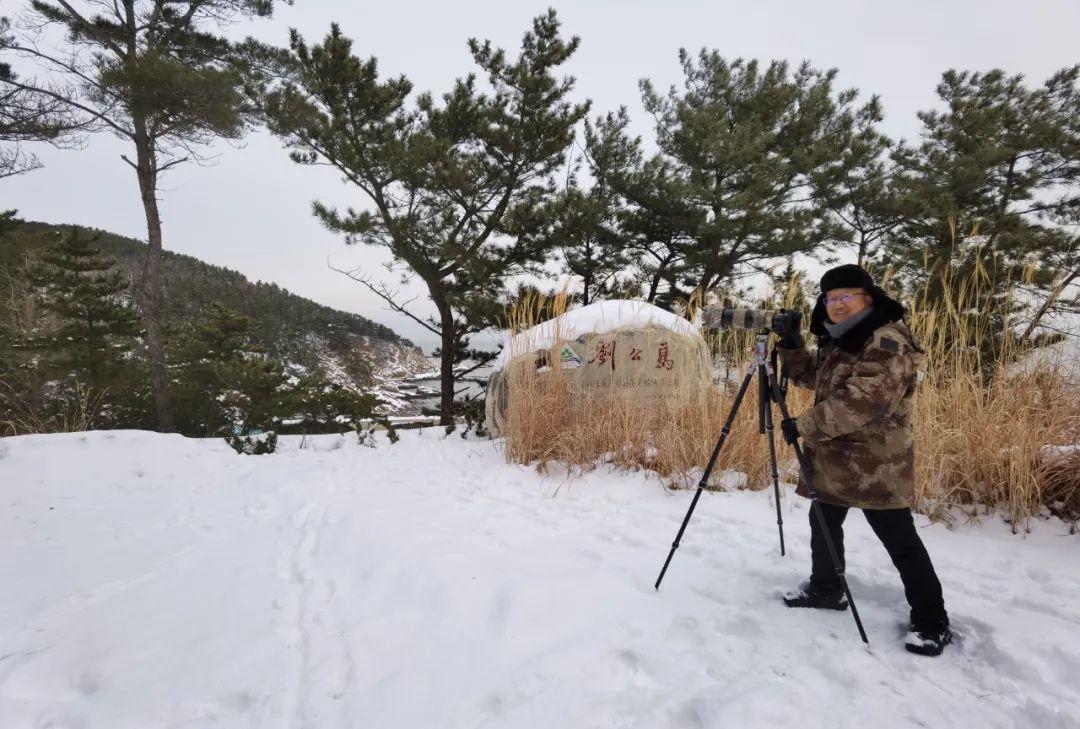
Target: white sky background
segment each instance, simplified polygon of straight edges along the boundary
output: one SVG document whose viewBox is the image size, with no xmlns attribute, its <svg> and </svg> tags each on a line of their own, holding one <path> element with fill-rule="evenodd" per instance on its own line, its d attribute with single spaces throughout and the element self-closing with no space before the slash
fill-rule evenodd
<svg viewBox="0 0 1080 729">
<path fill-rule="evenodd" d="M 638 133 L 651 140 L 650 118 L 641 109 L 637 80 L 647 76 L 661 89 L 681 82 L 677 49 L 715 48 L 726 56 L 811 62 L 816 68 L 839 68 L 838 86 L 881 95 L 885 110 L 884 130 L 895 138 L 916 139 L 919 129 L 916 111 L 936 106 L 935 86 L 946 68 L 985 70 L 995 67 L 1026 75 L 1032 84 L 1041 84 L 1053 71 L 1080 61 L 1075 35 L 1080 26 L 1080 0 L 974 1 L 886 3 L 850 0 L 732 2 L 713 0 L 535 2 L 483 1 L 372 3 L 349 0 L 297 0 L 293 7 L 279 7 L 274 19 L 233 30 L 285 45 L 288 27 L 297 27 L 309 42 L 320 41 L 332 21 L 338 21 L 360 57 L 377 56 L 381 77 L 406 75 L 417 89 L 443 94 L 456 78 L 474 70 L 465 44 L 468 37 L 488 38 L 513 53 L 532 18 L 552 5 L 558 10 L 565 34 L 581 36 L 582 46 L 564 70 L 577 78 L 576 97 L 593 99 L 592 117 L 626 104 Z M 323 229 L 309 212 L 312 199 L 357 207 L 364 203 L 331 169 L 302 167 L 291 162 L 277 140 L 261 132 L 239 146 L 222 145 L 214 166 L 187 165 L 166 174 L 160 195 L 166 248 L 240 271 L 252 280 L 273 281 L 299 295 L 376 320 L 429 349 L 434 338 L 359 285 L 326 268 L 328 259 L 338 268 L 360 267 L 394 285 L 398 278 L 379 266 L 390 258 L 382 248 L 346 247 L 340 238 Z M 128 149 L 121 141 L 99 133 L 80 151 L 35 147 L 46 169 L 0 182 L 0 209 L 17 208 L 24 219 L 88 225 L 145 240 L 145 224 L 133 172 L 118 157 Z M 418 313 L 434 312 L 419 284 L 404 287 Z M 0 14 L 15 15 L 26 5 L 22 0 L 0 0 Z"/>
</svg>

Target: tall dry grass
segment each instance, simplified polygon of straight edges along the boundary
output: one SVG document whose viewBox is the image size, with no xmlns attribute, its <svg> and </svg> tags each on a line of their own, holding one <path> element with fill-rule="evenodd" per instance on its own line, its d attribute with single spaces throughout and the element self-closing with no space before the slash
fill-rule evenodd
<svg viewBox="0 0 1080 729">
<path fill-rule="evenodd" d="M 94 393 L 86 386 L 78 382 L 73 383 L 69 391 L 58 397 L 50 399 L 46 414 L 40 403 L 33 403 L 8 384 L 0 380 L 0 437 L 34 434 L 44 434 L 87 431 L 94 428 L 107 392 Z"/>
<path fill-rule="evenodd" d="M 989 383 L 969 373 L 949 373 L 947 377 L 926 378 L 916 399 L 916 449 L 917 494 L 923 510 L 941 517 L 956 508 L 975 518 L 981 509 L 1001 509 L 1016 525 L 1041 512 L 1044 506 L 1073 521 L 1080 515 L 1080 469 L 1069 473 L 1062 463 L 1066 459 L 1052 447 L 1080 443 L 1080 392 L 1056 369 L 1041 364 L 1030 371 L 1000 372 Z"/>
<path fill-rule="evenodd" d="M 504 436 L 508 458 L 513 462 L 545 464 L 556 462 L 585 470 L 602 461 L 631 470 L 649 468 L 667 479 L 674 486 L 696 485 L 730 411 L 735 392 L 715 387 L 703 393 L 699 401 L 688 405 L 677 395 L 641 403 L 628 398 L 590 396 L 572 402 L 565 378 L 524 375 L 511 379 L 511 398 Z M 710 480 L 710 485 L 747 485 L 753 489 L 770 484 L 767 443 L 759 432 L 756 390 L 748 393 L 739 411 Z M 800 393 L 795 399 L 800 401 L 808 399 Z M 784 447 L 778 436 L 778 449 Z"/>
<path fill-rule="evenodd" d="M 1017 289 L 1011 282 L 995 282 L 993 272 L 979 262 L 962 277 L 947 269 L 937 274 L 925 290 L 908 302 L 913 333 L 926 350 L 926 364 L 916 402 L 916 464 L 920 509 L 947 518 L 957 510 L 973 518 L 986 511 L 1001 511 L 1016 527 L 1049 510 L 1075 523 L 1080 517 L 1080 470 L 1074 454 L 1059 447 L 1080 444 L 1080 364 L 1074 359 L 1048 355 L 1020 337 L 1001 335 L 1000 318 L 1011 309 Z M 927 293 L 931 286 L 943 294 L 931 298 Z M 988 301 L 999 313 L 988 311 Z M 1002 292 L 993 301 L 991 291 Z"/>
<path fill-rule="evenodd" d="M 1080 443 L 1080 383 L 1076 361 L 1034 357 L 1026 345 L 1010 337 L 993 347 L 981 346 L 994 332 L 991 319 L 977 307 L 990 280 L 972 276 L 960 282 L 943 275 L 932 283 L 948 293 L 934 299 L 922 294 L 908 300 L 910 326 L 927 353 L 915 410 L 918 509 L 938 519 L 976 518 L 988 511 L 1001 512 L 1016 528 L 1049 511 L 1073 522 L 1080 518 L 1080 450 L 1066 447 Z M 557 367 L 539 373 L 528 357 L 510 368 L 510 397 L 505 440 L 507 457 L 514 462 L 543 464 L 558 462 L 586 470 L 603 460 L 628 469 L 650 468 L 675 485 L 693 485 L 707 462 L 751 357 L 752 333 L 729 330 L 712 342 L 718 383 L 695 398 L 674 390 L 670 396 L 643 403 L 613 392 L 583 400 L 572 393 Z M 725 482 L 724 471 L 742 472 L 748 489 L 770 486 L 767 440 L 759 432 L 756 388 L 752 384 L 720 456 L 713 484 Z M 553 302 L 520 304 L 510 317 L 517 331 L 538 323 L 537 313 L 551 314 Z M 788 394 L 788 409 L 797 414 L 813 405 L 810 392 L 794 388 Z M 777 438 L 783 478 L 793 479 L 795 467 L 792 451 Z M 790 305 L 796 288 L 791 284 L 779 299 Z M 553 308 L 556 315 L 565 309 L 565 297 Z"/>
</svg>

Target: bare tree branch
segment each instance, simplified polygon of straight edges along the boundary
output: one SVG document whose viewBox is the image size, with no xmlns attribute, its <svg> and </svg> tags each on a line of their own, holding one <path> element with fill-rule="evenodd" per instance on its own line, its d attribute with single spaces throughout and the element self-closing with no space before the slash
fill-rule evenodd
<svg viewBox="0 0 1080 729">
<path fill-rule="evenodd" d="M 82 128 L 88 128 L 95 124 L 100 123 L 105 125 L 122 137 L 132 138 L 134 131 L 121 126 L 108 116 L 112 109 L 96 109 L 80 102 L 68 95 L 53 89 L 25 84 L 16 80 L 7 79 L 0 82 L 30 93 L 39 94 L 71 107 L 88 115 L 88 119 L 80 121 L 76 126 Z"/>
<path fill-rule="evenodd" d="M 359 275 L 355 271 L 348 271 L 334 267 L 328 260 L 327 265 L 330 269 L 366 286 L 371 291 L 388 303 L 393 310 L 404 315 L 434 334 L 441 337 L 442 333 L 441 329 L 434 327 L 431 323 L 420 318 L 409 311 L 405 308 L 408 303 L 400 304 L 395 300 L 396 292 L 391 291 L 383 284 L 375 285 L 370 282 L 367 277 Z"/>
<path fill-rule="evenodd" d="M 1044 317 L 1052 308 L 1072 282 L 1080 278 L 1080 266 L 1070 271 L 1051 291 L 1046 299 L 1035 313 L 1020 337 L 1021 342 L 1028 341 Z"/>
</svg>

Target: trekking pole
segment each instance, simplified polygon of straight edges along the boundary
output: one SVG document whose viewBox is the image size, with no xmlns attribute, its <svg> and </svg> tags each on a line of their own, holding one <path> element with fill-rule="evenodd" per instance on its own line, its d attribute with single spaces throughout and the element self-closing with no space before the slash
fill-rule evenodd
<svg viewBox="0 0 1080 729">
<path fill-rule="evenodd" d="M 740 405 L 752 379 L 755 369 L 751 366 L 743 380 L 710 458 L 689 508 L 679 529 L 666 560 L 655 584 L 655 589 L 658 590 L 675 552 L 679 546 L 683 535 L 700 497 L 707 484 L 720 452 L 726 441 Z"/>
<path fill-rule="evenodd" d="M 865 644 L 869 645 L 869 641 L 858 612 L 846 578 L 844 569 L 833 541 L 826 521 L 818 500 L 820 495 L 814 486 L 810 474 L 810 468 L 800 444 L 797 440 L 793 445 L 800 468 L 801 474 L 811 498 L 811 511 L 815 518 L 821 531 L 834 567 L 835 572 L 842 586 L 845 595 L 850 605 L 852 613 L 860 635 Z M 789 415 L 784 398 L 777 383 L 775 372 L 769 374 L 769 383 L 770 391 L 777 403 L 783 418 L 788 419 Z"/>
</svg>

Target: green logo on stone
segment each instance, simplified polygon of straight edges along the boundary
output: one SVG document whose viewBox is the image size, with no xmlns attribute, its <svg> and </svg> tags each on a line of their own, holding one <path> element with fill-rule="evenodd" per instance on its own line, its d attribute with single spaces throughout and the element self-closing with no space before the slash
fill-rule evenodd
<svg viewBox="0 0 1080 729">
<path fill-rule="evenodd" d="M 569 345 L 564 344 L 560 353 L 560 359 L 561 363 L 564 368 L 576 368 L 582 366 L 583 360 L 579 355 L 575 353 Z"/>
</svg>

